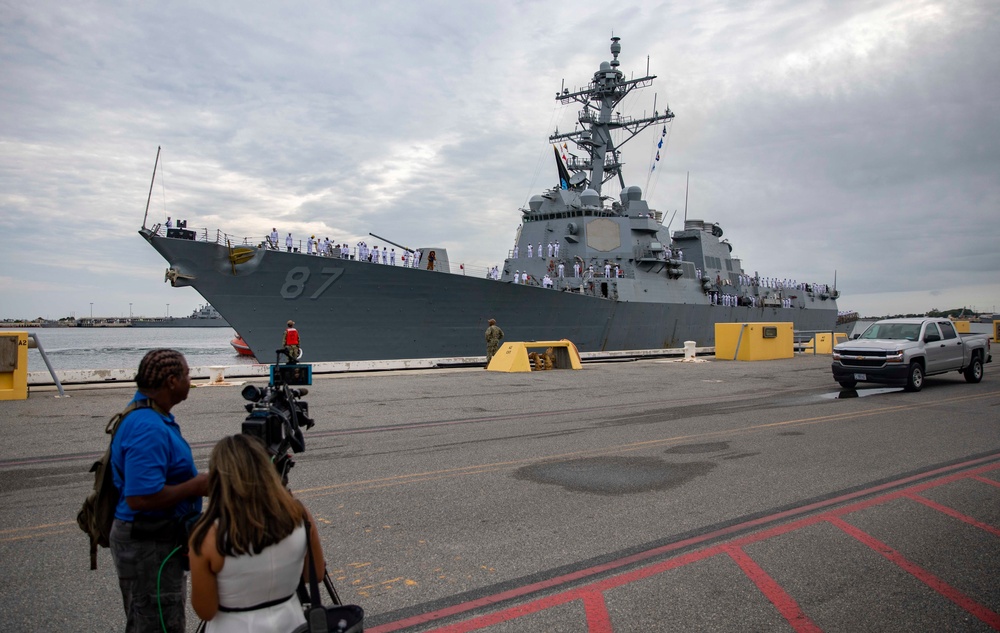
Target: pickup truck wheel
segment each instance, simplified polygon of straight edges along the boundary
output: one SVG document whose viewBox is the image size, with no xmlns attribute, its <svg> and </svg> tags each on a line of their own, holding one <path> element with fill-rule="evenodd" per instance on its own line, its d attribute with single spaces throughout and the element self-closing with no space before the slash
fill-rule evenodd
<svg viewBox="0 0 1000 633">
<path fill-rule="evenodd" d="M 972 383 L 978 383 L 982 380 L 983 374 L 983 366 L 982 361 L 978 353 L 976 353 L 971 363 L 964 371 L 964 376 L 967 382 Z"/>
<path fill-rule="evenodd" d="M 907 376 L 907 380 L 905 388 L 906 391 L 917 392 L 921 390 L 924 378 L 924 373 L 923 366 L 919 363 L 914 361 L 910 363 Z"/>
<path fill-rule="evenodd" d="M 839 383 L 843 389 L 854 389 L 858 383 L 853 380 L 840 380 Z"/>
</svg>

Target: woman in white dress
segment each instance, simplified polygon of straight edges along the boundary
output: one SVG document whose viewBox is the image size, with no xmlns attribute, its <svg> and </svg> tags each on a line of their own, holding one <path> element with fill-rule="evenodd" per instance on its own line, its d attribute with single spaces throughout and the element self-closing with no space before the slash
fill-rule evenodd
<svg viewBox="0 0 1000 633">
<path fill-rule="evenodd" d="M 210 457 L 208 477 L 209 499 L 206 510 L 193 529 L 190 540 L 191 599 L 194 610 L 207 624 L 206 633 L 289 632 L 306 621 L 296 592 L 300 578 L 307 578 L 305 519 L 309 521 L 316 576 L 322 577 L 325 567 L 316 524 L 303 506 L 284 488 L 263 444 L 257 439 L 246 435 L 234 435 L 222 439 L 214 448 Z"/>
</svg>

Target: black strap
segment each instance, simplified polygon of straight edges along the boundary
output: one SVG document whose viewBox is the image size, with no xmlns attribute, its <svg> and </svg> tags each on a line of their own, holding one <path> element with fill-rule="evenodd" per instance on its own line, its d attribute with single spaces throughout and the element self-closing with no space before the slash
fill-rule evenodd
<svg viewBox="0 0 1000 633">
<path fill-rule="evenodd" d="M 149 399 L 142 399 L 131 402 L 122 412 L 116 422 L 113 417 L 106 427 L 106 433 L 112 435 L 112 438 L 120 425 L 129 414 L 134 411 L 141 408 L 152 408 L 158 412 L 162 411 Z"/>
<path fill-rule="evenodd" d="M 309 576 L 310 602 L 312 607 L 322 606 L 318 584 L 318 580 L 313 561 L 313 555 L 311 539 L 311 526 L 307 514 L 303 514 L 303 518 L 305 527 L 307 543 L 307 563 L 309 571 Z"/>
<path fill-rule="evenodd" d="M 290 594 L 290 595 L 280 598 L 260 603 L 252 606 L 244 607 L 228 607 L 221 605 L 218 606 L 218 610 L 224 612 L 245 612 L 263 609 L 281 604 L 292 598 L 296 594 Z"/>
<path fill-rule="evenodd" d="M 309 569 L 310 607 L 306 613 L 307 627 L 308 633 L 329 633 L 329 628 L 326 609 L 322 604 L 318 584 L 318 580 L 313 561 L 313 555 L 311 539 L 311 527 L 307 513 L 303 505 L 303 518 L 306 532 L 307 544 L 307 564 Z"/>
<path fill-rule="evenodd" d="M 113 444 L 115 434 L 122 423 L 129 414 L 136 410 L 144 408 L 151 408 L 158 412 L 162 411 L 155 405 L 151 399 L 142 399 L 131 402 L 116 420 L 112 418 L 106 427 L 106 432 L 112 436 L 109 444 L 108 465 L 112 468 L 113 472 L 117 473 L 124 483 L 124 474 L 120 472 L 115 467 L 114 461 L 110 452 Z"/>
</svg>

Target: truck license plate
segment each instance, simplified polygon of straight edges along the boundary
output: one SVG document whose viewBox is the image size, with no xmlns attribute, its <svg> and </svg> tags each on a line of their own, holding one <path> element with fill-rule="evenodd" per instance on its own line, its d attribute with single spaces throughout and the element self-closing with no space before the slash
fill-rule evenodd
<svg viewBox="0 0 1000 633">
<path fill-rule="evenodd" d="M 868 378 L 866 378 L 866 374 L 862 373 L 855 373 L 853 378 L 857 381 L 864 381 Z"/>
</svg>

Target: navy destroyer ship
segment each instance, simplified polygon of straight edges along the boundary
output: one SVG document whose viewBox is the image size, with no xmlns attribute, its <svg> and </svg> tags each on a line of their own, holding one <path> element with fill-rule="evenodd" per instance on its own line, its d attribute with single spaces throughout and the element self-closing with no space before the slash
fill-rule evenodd
<svg viewBox="0 0 1000 633">
<path fill-rule="evenodd" d="M 486 350 L 483 335 L 489 318 L 495 318 L 509 341 L 570 339 L 582 352 L 674 348 L 691 339 L 701 346 L 713 346 L 716 322 L 792 322 L 798 332 L 834 330 L 838 315 L 836 288 L 747 272 L 717 223 L 685 219 L 683 228 L 670 232 L 661 212 L 650 208 L 638 186 L 625 186 L 621 146 L 651 126 L 658 132 L 675 116 L 668 108 L 637 119 L 620 114 L 615 107 L 634 90 L 650 86 L 656 75 L 628 78 L 619 68 L 620 41 L 613 37 L 610 61 L 603 62 L 585 87 L 575 90 L 562 87 L 555 98 L 564 104 L 579 104 L 578 124 L 573 132 L 551 134 L 558 180 L 520 210 L 521 225 L 501 270 L 485 279 L 453 273 L 444 247 L 407 248 L 407 265 L 385 265 L 350 247 L 311 254 L 278 247 L 267 238 L 237 238 L 218 231 L 147 227 L 145 218 L 140 233 L 169 263 L 165 278 L 174 286 L 193 286 L 241 336 L 259 359 L 271 358 L 281 343 L 286 320 L 294 320 L 303 340 L 304 361 L 329 361 L 422 358 L 481 357 Z M 602 187 L 613 180 L 621 192 L 617 197 L 602 195 Z"/>
</svg>

